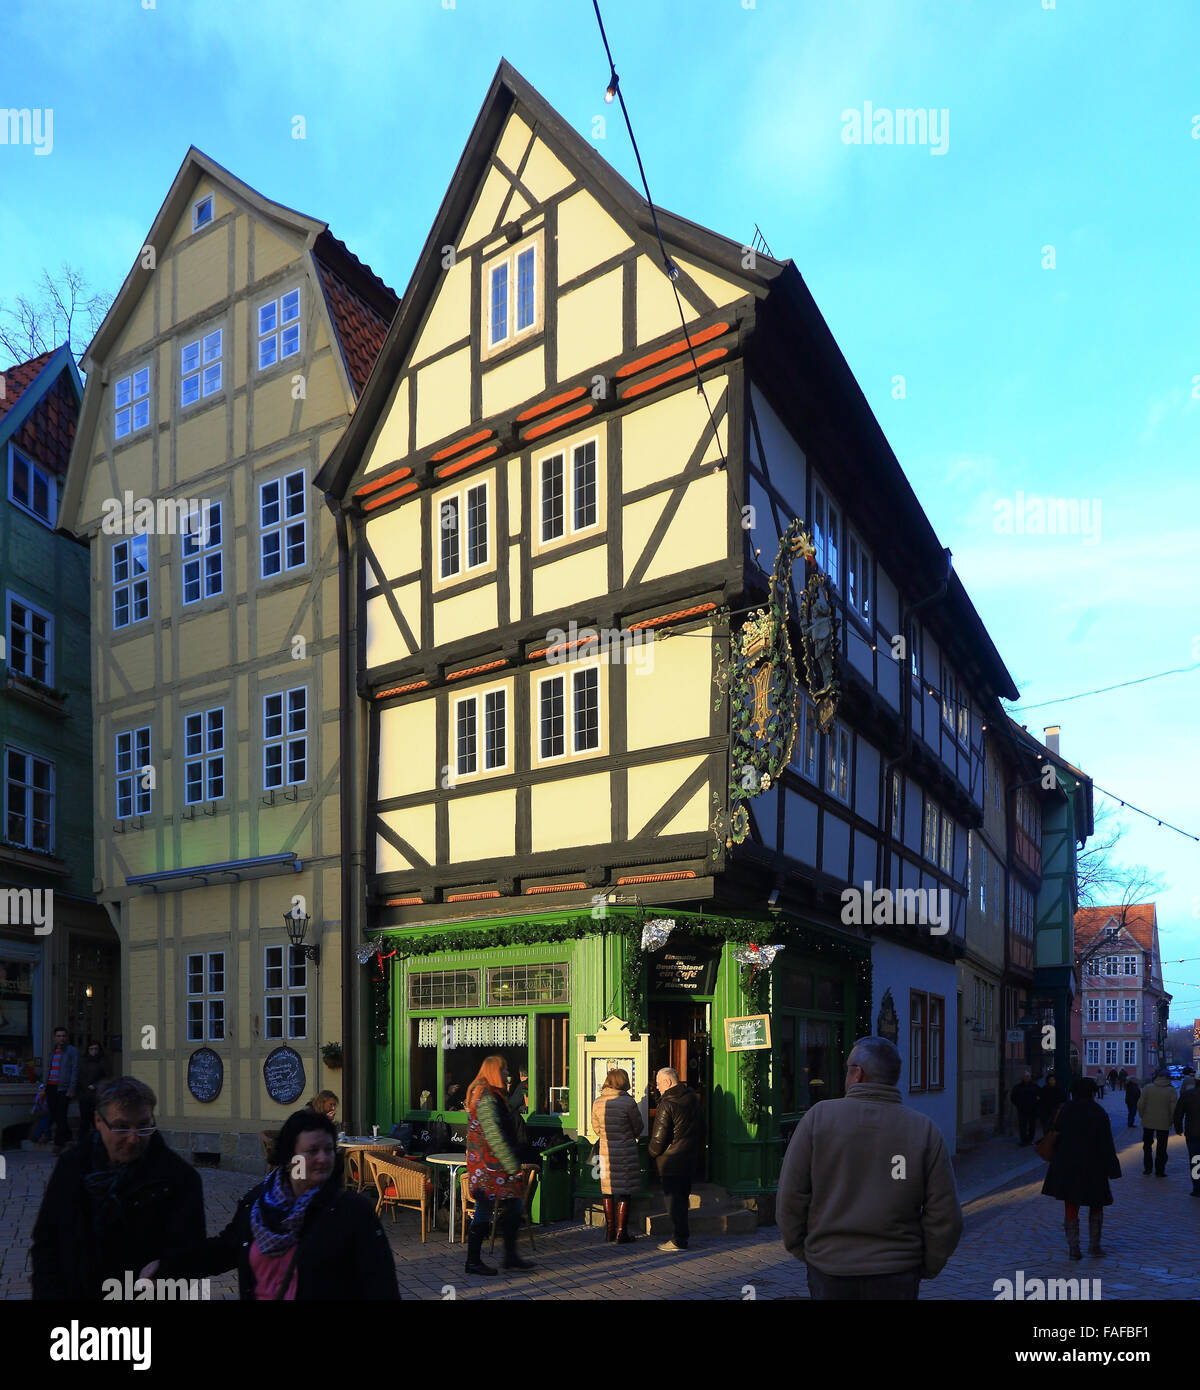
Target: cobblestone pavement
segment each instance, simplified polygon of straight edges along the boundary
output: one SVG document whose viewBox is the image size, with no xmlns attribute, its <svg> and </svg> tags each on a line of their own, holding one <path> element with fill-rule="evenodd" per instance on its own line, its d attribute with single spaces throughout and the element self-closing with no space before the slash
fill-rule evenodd
<svg viewBox="0 0 1200 1390">
<path fill-rule="evenodd" d="M 1039 1195 L 1045 1165 L 1018 1152 L 1014 1143 L 1001 1141 L 960 1164 L 959 1188 L 967 1199 L 964 1238 L 941 1276 L 922 1285 L 922 1299 L 993 1299 L 993 1282 L 1005 1278 L 1100 1278 L 1103 1300 L 1200 1298 L 1200 1200 L 1190 1199 L 1184 1142 L 1172 1134 L 1167 1179 L 1142 1176 L 1140 1130 L 1126 1130 L 1123 1104 L 1114 1096 L 1104 1102 L 1114 1120 L 1123 1177 L 1114 1187 L 1115 1206 L 1106 1209 L 1104 1237 L 1107 1259 L 1067 1260 L 1062 1204 Z M 808 1298 L 804 1267 L 784 1252 L 775 1226 L 748 1236 L 696 1238 L 686 1254 L 661 1254 L 647 1237 L 625 1248 L 606 1245 L 599 1230 L 566 1223 L 535 1229 L 537 1269 L 483 1279 L 463 1274 L 464 1246 L 448 1244 L 445 1230 L 433 1233 L 422 1246 L 415 1213 L 404 1213 L 397 1222 L 383 1221 L 395 1256 L 402 1297 L 423 1299 L 462 1298 L 670 1299 Z M 48 1155 L 8 1152 L 6 1179 L 0 1183 L 0 1299 L 29 1298 L 28 1238 L 53 1161 Z M 210 1234 L 221 1229 L 254 1179 L 242 1174 L 202 1170 Z M 236 1277 L 232 1273 L 211 1280 L 212 1299 L 236 1298 Z M 971 1201 L 972 1190 L 994 1179 L 1004 1184 Z M 1027 1175 L 1002 1182 L 1013 1167 L 1027 1169 Z M 529 1259 L 528 1235 L 521 1233 L 521 1252 Z"/>
</svg>

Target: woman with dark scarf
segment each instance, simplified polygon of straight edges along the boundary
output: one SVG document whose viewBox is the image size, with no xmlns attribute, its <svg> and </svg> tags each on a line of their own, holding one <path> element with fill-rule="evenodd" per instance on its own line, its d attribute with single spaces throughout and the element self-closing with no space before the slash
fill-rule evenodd
<svg viewBox="0 0 1200 1390">
<path fill-rule="evenodd" d="M 336 1148 L 336 1128 L 325 1115 L 306 1109 L 288 1117 L 277 1140 L 278 1167 L 243 1197 L 227 1229 L 187 1253 L 170 1253 L 142 1272 L 143 1277 L 196 1278 L 238 1269 L 240 1297 L 249 1301 L 399 1299 L 394 1260 L 383 1230 L 368 1200 L 342 1190 L 342 1162 Z"/>
</svg>

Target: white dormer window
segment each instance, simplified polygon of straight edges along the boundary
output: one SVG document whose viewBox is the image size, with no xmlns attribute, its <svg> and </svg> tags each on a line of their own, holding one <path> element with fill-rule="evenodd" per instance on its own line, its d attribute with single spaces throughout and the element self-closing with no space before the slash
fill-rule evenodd
<svg viewBox="0 0 1200 1390">
<path fill-rule="evenodd" d="M 192 215 L 192 232 L 197 231 L 212 222 L 214 217 L 214 199 L 212 194 L 208 194 L 193 204 Z"/>
<path fill-rule="evenodd" d="M 182 347 L 180 359 L 181 386 L 180 402 L 182 407 L 220 391 L 222 385 L 223 331 L 219 328 Z"/>
<path fill-rule="evenodd" d="M 56 526 L 57 506 L 57 485 L 53 475 L 27 458 L 10 443 L 9 450 L 9 478 L 8 495 L 11 501 L 52 529 Z"/>
<path fill-rule="evenodd" d="M 257 367 L 261 370 L 300 352 L 300 289 L 295 289 L 258 307 L 258 344 Z"/>
<path fill-rule="evenodd" d="M 117 380 L 114 386 L 114 439 L 121 439 L 146 426 L 149 421 L 149 367 L 145 366 Z"/>
<path fill-rule="evenodd" d="M 544 314 L 539 284 L 542 271 L 541 231 L 527 240 L 503 251 L 485 262 L 483 270 L 485 329 L 484 335 L 485 355 L 521 337 L 538 331 L 543 326 Z"/>
</svg>

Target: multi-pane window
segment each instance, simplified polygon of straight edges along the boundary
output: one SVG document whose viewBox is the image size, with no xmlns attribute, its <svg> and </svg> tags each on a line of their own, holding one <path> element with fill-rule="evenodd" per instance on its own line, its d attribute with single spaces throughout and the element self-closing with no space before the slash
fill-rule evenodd
<svg viewBox="0 0 1200 1390">
<path fill-rule="evenodd" d="M 938 842 L 939 808 L 931 799 L 926 798 L 924 804 L 924 828 L 923 849 L 924 857 L 933 862 L 937 862 Z"/>
<path fill-rule="evenodd" d="M 931 994 L 928 999 L 929 1020 L 928 1061 L 928 1089 L 939 1090 L 944 1087 L 944 1066 L 945 1006 L 943 998 Z"/>
<path fill-rule="evenodd" d="M 303 946 L 268 945 L 264 954 L 265 1038 L 270 1039 L 302 1039 L 307 1037 L 307 963 Z"/>
<path fill-rule="evenodd" d="M 920 688 L 922 684 L 924 675 L 924 659 L 922 635 L 917 621 L 913 619 L 910 624 L 909 640 L 911 677 L 914 686 Z"/>
<path fill-rule="evenodd" d="M 1086 1064 L 1090 1066 L 1098 1065 L 1099 1061 L 1099 1040 L 1087 1040 L 1086 1045 Z"/>
<path fill-rule="evenodd" d="M 410 974 L 408 991 L 409 1007 L 413 1009 L 436 1009 L 446 1007 L 474 1006 L 479 1003 L 480 975 L 479 969 L 450 971 L 423 971 Z"/>
<path fill-rule="evenodd" d="M 1137 1022 L 1137 1002 L 1136 998 L 1125 998 L 1122 1000 L 1123 1016 L 1123 1022 Z"/>
<path fill-rule="evenodd" d="M 485 272 L 488 312 L 488 347 L 495 347 L 535 328 L 538 322 L 537 285 L 537 245 L 527 245 L 489 264 Z"/>
<path fill-rule="evenodd" d="M 1135 1068 L 1137 1064 L 1137 1052 L 1138 1046 L 1136 1041 L 1130 1040 L 1124 1040 L 1122 1046 L 1123 1055 L 1122 1060 L 1122 1065 L 1127 1068 Z"/>
<path fill-rule="evenodd" d="M 183 571 L 183 604 L 188 604 L 221 594 L 223 587 L 222 510 L 220 501 L 205 501 L 200 507 L 185 514 L 182 537 Z"/>
<path fill-rule="evenodd" d="M 839 509 L 829 499 L 820 485 L 814 481 L 813 490 L 813 539 L 816 563 L 829 577 L 835 588 L 841 588 L 840 572 L 841 522 Z"/>
<path fill-rule="evenodd" d="M 900 773 L 894 771 L 891 775 L 891 834 L 893 838 L 899 840 L 902 833 L 902 779 Z"/>
<path fill-rule="evenodd" d="M 910 1067 L 910 1091 L 923 1091 L 927 1089 L 927 995 L 923 992 L 910 990 L 910 1049 L 909 1053 Z"/>
<path fill-rule="evenodd" d="M 8 601 L 7 625 L 8 645 L 8 665 L 11 673 L 25 676 L 46 685 L 53 683 L 53 620 L 51 616 L 24 600 L 10 595 Z"/>
<path fill-rule="evenodd" d="M 480 770 L 493 771 L 507 767 L 507 690 L 501 688 L 467 696 L 455 701 L 454 734 L 456 772 L 458 776 L 470 775 Z"/>
<path fill-rule="evenodd" d="M 184 760 L 185 804 L 222 799 L 224 793 L 224 709 L 220 707 L 190 714 L 185 717 Z"/>
<path fill-rule="evenodd" d="M 258 337 L 257 358 L 258 368 L 261 370 L 300 352 L 300 290 L 295 289 L 258 307 Z"/>
<path fill-rule="evenodd" d="M 560 452 L 540 460 L 541 540 L 545 542 L 561 538 L 567 533 L 568 515 L 572 534 L 588 530 L 598 523 L 597 441 L 590 440 L 572 447 L 568 498 L 567 462 L 565 453 Z"/>
<path fill-rule="evenodd" d="M 302 469 L 261 484 L 259 490 L 260 554 L 261 574 L 264 579 L 304 565 L 306 561 L 306 479 Z"/>
<path fill-rule="evenodd" d="M 847 537 L 847 597 L 851 609 L 870 626 L 872 619 L 872 576 L 870 555 L 854 532 L 849 530 Z"/>
<path fill-rule="evenodd" d="M 819 736 L 815 707 L 806 699 L 801 699 L 799 707 L 799 726 L 794 751 L 793 764 L 803 776 L 816 783 L 818 776 L 818 767 Z"/>
<path fill-rule="evenodd" d="M 1138 973 L 1138 959 L 1136 955 L 1131 954 L 1122 956 L 1122 973 L 1127 976 L 1136 976 Z"/>
<path fill-rule="evenodd" d="M 188 1041 L 219 1041 L 225 1039 L 225 954 L 221 951 L 206 953 L 191 953 L 186 956 L 186 1024 Z"/>
<path fill-rule="evenodd" d="M 1120 973 L 1120 967 L 1119 958 L 1115 955 L 1108 955 L 1103 958 L 1103 971 L 1104 975 L 1109 977 L 1116 976 Z"/>
<path fill-rule="evenodd" d="M 1098 976 L 1100 972 L 1100 962 L 1098 957 L 1092 957 L 1087 961 L 1086 968 L 1086 974 L 1089 976 Z"/>
<path fill-rule="evenodd" d="M 113 606 L 113 625 L 116 629 L 149 618 L 149 549 L 147 535 L 138 535 L 126 540 L 114 542 L 112 552 Z"/>
<path fill-rule="evenodd" d="M 53 476 L 10 445 L 8 492 L 11 501 L 50 527 L 55 527 L 57 512 L 57 484 Z"/>
<path fill-rule="evenodd" d="M 54 766 L 51 762 L 14 748 L 5 748 L 5 835 L 11 844 L 49 853 L 53 850 L 54 785 Z"/>
<path fill-rule="evenodd" d="M 283 786 L 304 783 L 307 773 L 307 687 L 299 687 L 263 696 L 264 788 L 269 790 Z"/>
<path fill-rule="evenodd" d="M 488 968 L 486 1003 L 497 1006 L 527 1004 L 569 1004 L 569 969 L 566 963 L 538 964 L 534 964 Z"/>
<path fill-rule="evenodd" d="M 1100 1016 L 1100 1001 L 1095 996 L 1087 999 L 1087 1022 L 1092 1023 L 1098 1023 Z"/>
<path fill-rule="evenodd" d="M 439 578 L 444 579 L 487 565 L 489 558 L 489 532 L 488 481 L 483 481 L 460 492 L 441 496 L 438 506 L 439 530 Z"/>
<path fill-rule="evenodd" d="M 180 402 L 183 407 L 222 390 L 223 329 L 216 329 L 181 347 L 180 357 Z"/>
<path fill-rule="evenodd" d="M 990 858 L 985 848 L 980 851 L 980 868 L 978 888 L 979 912 L 986 917 L 987 907 L 987 887 L 990 868 Z"/>
<path fill-rule="evenodd" d="M 940 866 L 943 872 L 950 874 L 953 870 L 953 860 L 955 824 L 949 815 L 943 812 L 941 820 L 941 843 Z"/>
<path fill-rule="evenodd" d="M 1104 1065 L 1109 1066 L 1116 1066 L 1118 1059 L 1119 1045 L 1119 1041 L 1114 1039 L 1106 1039 L 1104 1042 Z"/>
<path fill-rule="evenodd" d="M 146 426 L 149 421 L 149 366 L 144 366 L 115 381 L 113 398 L 114 414 L 114 438 L 119 440 Z"/>
<path fill-rule="evenodd" d="M 848 731 L 838 723 L 830 732 L 827 739 L 827 750 L 826 787 L 830 794 L 849 805 L 850 736 Z"/>
<path fill-rule="evenodd" d="M 147 726 L 118 733 L 115 740 L 115 764 L 116 814 L 118 820 L 135 815 L 149 814 L 152 806 L 151 743 L 151 729 Z"/>
<path fill-rule="evenodd" d="M 598 666 L 592 665 L 571 671 L 569 700 L 567 673 L 549 676 L 539 680 L 537 708 L 539 760 L 546 761 L 574 753 L 593 751 L 600 747 L 600 686 Z"/>
<path fill-rule="evenodd" d="M 1118 1000 L 1115 998 L 1105 998 L 1105 1022 L 1118 1022 Z"/>
</svg>

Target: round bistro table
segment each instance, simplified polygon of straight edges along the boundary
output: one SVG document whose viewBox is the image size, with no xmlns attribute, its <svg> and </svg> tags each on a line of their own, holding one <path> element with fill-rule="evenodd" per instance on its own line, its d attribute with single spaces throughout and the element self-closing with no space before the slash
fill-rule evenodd
<svg viewBox="0 0 1200 1390">
<path fill-rule="evenodd" d="M 466 1153 L 425 1154 L 424 1162 L 445 1167 L 449 1170 L 450 1188 L 449 1243 L 455 1243 L 455 1226 L 457 1187 L 457 1171 L 466 1166 Z"/>
</svg>

